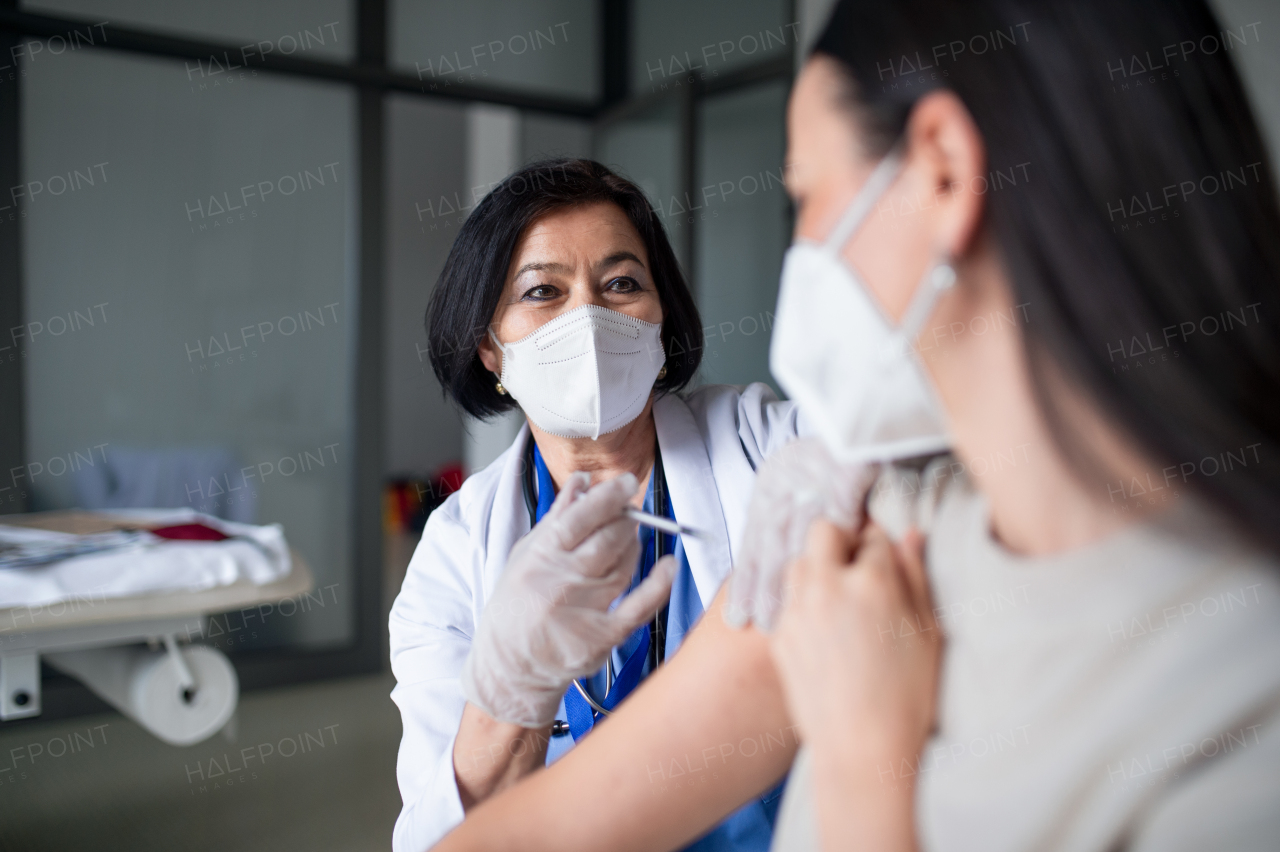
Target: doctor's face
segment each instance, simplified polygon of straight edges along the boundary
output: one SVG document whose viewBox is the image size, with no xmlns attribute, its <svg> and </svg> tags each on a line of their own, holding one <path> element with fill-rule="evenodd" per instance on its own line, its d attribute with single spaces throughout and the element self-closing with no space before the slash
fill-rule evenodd
<svg viewBox="0 0 1280 852">
<path fill-rule="evenodd" d="M 661 323 L 664 314 L 650 270 L 650 264 L 643 240 L 622 209 L 609 201 L 551 211 L 529 226 L 518 241 L 507 272 L 504 288 L 490 326 L 503 345 L 522 339 L 561 314 L 585 305 L 594 305 L 611 309 L 650 323 Z M 479 353 L 485 368 L 498 374 L 501 370 L 501 353 L 487 337 L 480 341 Z"/>
</svg>

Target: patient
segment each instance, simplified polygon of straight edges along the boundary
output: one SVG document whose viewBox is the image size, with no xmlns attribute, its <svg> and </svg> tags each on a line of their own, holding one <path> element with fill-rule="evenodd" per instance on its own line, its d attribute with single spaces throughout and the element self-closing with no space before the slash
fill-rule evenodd
<svg viewBox="0 0 1280 852">
<path fill-rule="evenodd" d="M 1106 62 L 1223 31 L 1202 1 L 1092 0 L 1062 3 L 841 2 L 797 81 L 788 110 L 789 170 L 798 242 L 824 242 L 892 325 L 908 335 L 950 428 L 955 454 L 923 467 L 889 466 L 869 501 L 872 522 L 855 534 L 816 520 L 804 555 L 790 567 L 792 598 L 772 635 L 730 628 L 713 608 L 673 660 L 563 760 L 474 810 L 438 849 L 677 849 L 785 774 L 802 740 L 773 843 L 780 849 L 1266 849 L 1280 831 L 1280 405 L 1280 353 L 1274 311 L 1280 274 L 1280 216 L 1264 146 L 1228 55 L 1198 55 L 1133 90 L 1112 91 Z M 1002 50 L 967 56 L 931 50 L 970 33 L 1001 34 Z M 851 395 L 872 386 L 866 363 L 841 363 Z M 872 212 L 848 232 L 839 225 L 856 198 Z M 828 330 L 815 325 L 810 345 L 838 353 Z M 925 323 L 908 310 L 936 285 Z M 940 67 L 898 76 L 908 56 Z M 892 84 L 877 75 L 888 61 L 895 69 Z"/>
</svg>

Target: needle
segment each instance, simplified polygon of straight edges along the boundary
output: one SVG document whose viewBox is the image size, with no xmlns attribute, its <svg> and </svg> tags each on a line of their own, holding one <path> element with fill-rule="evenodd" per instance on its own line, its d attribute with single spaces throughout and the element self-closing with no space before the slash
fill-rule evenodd
<svg viewBox="0 0 1280 852">
<path fill-rule="evenodd" d="M 704 534 L 692 528 L 678 523 L 670 519 L 647 513 L 637 509 L 628 507 L 625 511 L 626 516 L 642 524 L 672 535 L 685 535 L 697 538 L 704 539 Z"/>
</svg>

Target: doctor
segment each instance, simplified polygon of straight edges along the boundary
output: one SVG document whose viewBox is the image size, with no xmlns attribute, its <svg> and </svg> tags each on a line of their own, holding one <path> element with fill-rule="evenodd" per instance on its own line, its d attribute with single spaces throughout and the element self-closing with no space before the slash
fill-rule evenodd
<svg viewBox="0 0 1280 852">
<path fill-rule="evenodd" d="M 465 811 L 566 752 L 676 649 L 728 575 L 744 532 L 755 470 L 771 452 L 796 437 L 796 410 L 762 385 L 705 387 L 679 395 L 698 369 L 703 341 L 700 317 L 662 228 L 639 188 L 594 161 L 558 160 L 527 166 L 491 192 L 462 224 L 426 313 L 432 366 L 447 394 L 467 413 L 481 418 L 519 406 L 528 420 L 510 448 L 431 515 L 390 616 L 391 657 L 404 730 L 397 771 L 404 805 L 393 834 L 396 852 L 423 851 L 463 819 Z M 769 842 L 781 786 L 744 805 L 689 849 L 765 850 Z M 623 517 L 628 504 L 700 531 L 700 537 L 663 534 Z"/>
</svg>

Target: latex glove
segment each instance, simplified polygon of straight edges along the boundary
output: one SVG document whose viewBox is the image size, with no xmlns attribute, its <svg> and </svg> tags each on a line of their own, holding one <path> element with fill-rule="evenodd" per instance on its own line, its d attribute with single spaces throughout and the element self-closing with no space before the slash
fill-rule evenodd
<svg viewBox="0 0 1280 852">
<path fill-rule="evenodd" d="M 534 729 L 552 723 L 560 700 L 573 679 L 595 673 L 604 663 L 611 650 L 658 611 L 669 596 L 675 565 L 674 557 L 659 559 L 646 579 L 611 611 L 610 604 L 630 586 L 640 556 L 636 523 L 622 514 L 637 489 L 637 479 L 629 473 L 589 488 L 589 475 L 575 472 L 563 488 L 546 516 L 513 547 L 504 571 L 484 611 L 460 680 L 466 699 L 497 720 Z"/>
<path fill-rule="evenodd" d="M 818 438 L 795 440 L 770 456 L 758 470 L 748 510 L 747 524 L 740 556 L 732 571 L 724 618 L 729 625 L 741 628 L 752 622 L 763 632 L 771 630 L 786 599 L 784 586 L 787 564 L 802 552 L 809 527 L 816 518 L 825 517 L 850 533 L 861 527 L 863 502 L 877 472 L 874 465 L 846 465 L 836 462 Z"/>
</svg>

